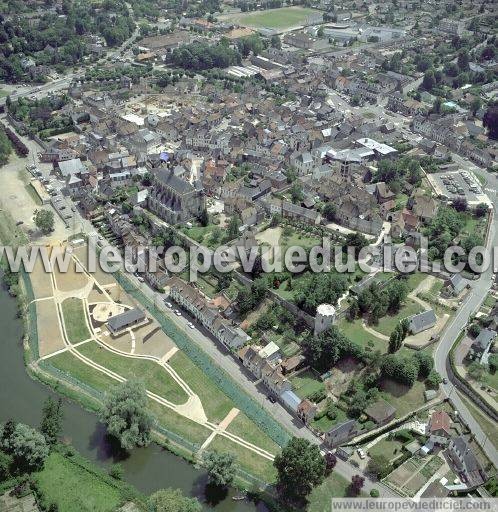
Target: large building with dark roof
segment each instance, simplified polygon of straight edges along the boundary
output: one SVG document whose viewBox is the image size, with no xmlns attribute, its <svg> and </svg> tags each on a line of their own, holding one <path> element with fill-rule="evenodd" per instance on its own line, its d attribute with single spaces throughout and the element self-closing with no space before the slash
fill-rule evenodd
<svg viewBox="0 0 498 512">
<path fill-rule="evenodd" d="M 154 172 L 154 183 L 152 191 L 148 199 L 148 206 L 151 211 L 170 224 L 174 224 L 186 222 L 196 217 L 200 216 L 205 207 L 205 194 L 202 185 L 199 183 L 192 184 L 185 180 L 175 175 L 172 169 L 160 169 Z"/>
</svg>

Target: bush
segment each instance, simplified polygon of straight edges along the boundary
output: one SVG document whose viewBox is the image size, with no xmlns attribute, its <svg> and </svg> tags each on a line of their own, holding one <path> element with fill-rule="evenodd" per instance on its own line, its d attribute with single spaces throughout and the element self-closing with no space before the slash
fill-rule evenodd
<svg viewBox="0 0 498 512">
<path fill-rule="evenodd" d="M 124 470 L 121 464 L 113 464 L 109 470 L 108 472 L 111 477 L 117 480 L 121 480 L 123 478 L 124 474 Z"/>
<path fill-rule="evenodd" d="M 380 496 L 379 490 L 375 488 L 372 488 L 370 492 L 370 496 L 376 498 Z"/>
</svg>

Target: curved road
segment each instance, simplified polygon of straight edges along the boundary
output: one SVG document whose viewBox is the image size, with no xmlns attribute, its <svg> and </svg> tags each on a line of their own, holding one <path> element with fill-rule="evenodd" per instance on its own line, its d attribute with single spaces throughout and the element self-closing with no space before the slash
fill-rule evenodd
<svg viewBox="0 0 498 512">
<path fill-rule="evenodd" d="M 474 435 L 476 440 L 485 450 L 486 454 L 496 467 L 498 467 L 498 452 L 462 400 L 456 391 L 454 385 L 450 382 L 447 368 L 450 349 L 458 336 L 464 329 L 470 316 L 478 310 L 485 299 L 493 283 L 494 275 L 491 261 L 490 267 L 478 280 L 471 282 L 471 290 L 454 318 L 443 334 L 434 354 L 435 366 L 437 371 L 449 381 L 441 386 L 443 391 L 452 403 L 455 409 Z M 496 204 L 498 185 L 498 180 L 496 176 L 479 168 L 476 172 L 486 178 L 487 182 L 485 186 L 492 202 Z M 492 249 L 498 247 L 498 221 L 495 208 L 494 214 L 488 238 L 487 249 L 488 254 L 492 254 Z M 464 167 L 469 167 L 466 161 Z"/>
</svg>

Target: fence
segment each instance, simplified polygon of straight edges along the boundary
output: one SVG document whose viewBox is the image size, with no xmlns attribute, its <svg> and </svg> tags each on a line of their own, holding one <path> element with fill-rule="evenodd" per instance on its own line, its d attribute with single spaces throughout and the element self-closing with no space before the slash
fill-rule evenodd
<svg viewBox="0 0 498 512">
<path fill-rule="evenodd" d="M 132 283 L 122 273 L 118 272 L 113 275 L 122 288 L 145 307 L 157 320 L 166 334 L 217 386 L 223 392 L 232 399 L 236 406 L 242 411 L 280 446 L 284 446 L 289 441 L 289 435 L 282 426 L 240 388 L 221 368 L 214 364 L 210 357 L 196 344 L 175 326 L 156 306 L 153 302 L 149 299 Z"/>
</svg>

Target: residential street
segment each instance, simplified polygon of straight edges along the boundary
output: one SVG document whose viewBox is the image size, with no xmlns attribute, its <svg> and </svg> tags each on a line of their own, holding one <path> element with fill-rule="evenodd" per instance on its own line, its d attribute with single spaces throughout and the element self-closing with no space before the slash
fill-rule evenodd
<svg viewBox="0 0 498 512">
<path fill-rule="evenodd" d="M 448 384 L 442 384 L 444 392 L 450 399 L 455 409 L 462 419 L 466 422 L 479 444 L 484 447 L 487 455 L 495 465 L 498 465 L 498 452 L 491 442 L 490 442 L 478 423 L 474 418 L 457 393 L 453 385 L 449 380 L 448 369 L 448 358 L 449 352 L 455 340 L 465 327 L 470 316 L 478 310 L 490 289 L 494 278 L 493 269 L 489 268 L 477 281 L 471 282 L 471 291 L 443 334 L 434 354 L 436 370 L 444 377 L 448 379 Z M 490 251 L 498 246 L 498 223 L 495 212 L 488 241 L 487 249 Z M 478 171 L 487 179 L 488 187 L 496 190 L 498 183 L 497 177 L 482 169 Z M 495 205 L 496 205 L 496 193 L 489 193 Z"/>
</svg>

